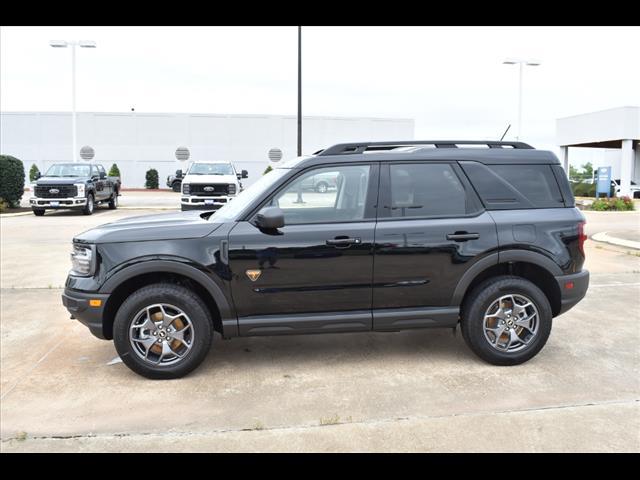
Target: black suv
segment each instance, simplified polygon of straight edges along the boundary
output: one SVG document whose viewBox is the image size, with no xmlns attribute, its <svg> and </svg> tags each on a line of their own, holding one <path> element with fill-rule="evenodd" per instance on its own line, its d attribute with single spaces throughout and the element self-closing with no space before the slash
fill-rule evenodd
<svg viewBox="0 0 640 480">
<path fill-rule="evenodd" d="M 567 178 L 555 155 L 518 142 L 411 141 L 342 144 L 284 163 L 253 184 L 229 204 L 215 212 L 186 212 L 129 218 L 89 230 L 73 239 L 72 267 L 62 299 L 67 309 L 99 338 L 113 339 L 122 361 L 134 371 L 149 378 L 174 378 L 187 374 L 205 359 L 215 330 L 225 338 L 237 336 L 368 331 L 398 331 L 404 329 L 460 326 L 465 340 L 474 353 L 495 365 L 514 365 L 527 361 L 544 348 L 553 320 L 585 297 L 590 274 L 584 268 L 584 215 L 576 208 Z M 336 177 L 336 188 L 324 191 L 305 191 L 299 186 L 318 173 Z"/>
</svg>

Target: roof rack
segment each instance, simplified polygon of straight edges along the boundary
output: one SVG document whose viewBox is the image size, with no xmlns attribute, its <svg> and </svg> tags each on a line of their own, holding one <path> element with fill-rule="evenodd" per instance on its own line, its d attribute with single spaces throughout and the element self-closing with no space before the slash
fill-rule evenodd
<svg viewBox="0 0 640 480">
<path fill-rule="evenodd" d="M 432 140 L 428 141 L 396 141 L 348 143 L 338 144 L 314 153 L 320 156 L 356 154 L 360 154 L 366 151 L 386 151 L 401 147 L 425 145 L 433 145 L 437 148 L 458 148 L 458 145 L 484 145 L 490 148 L 502 148 L 507 147 L 515 149 L 533 149 L 531 145 L 521 142 L 516 142 L 472 140 Z"/>
</svg>

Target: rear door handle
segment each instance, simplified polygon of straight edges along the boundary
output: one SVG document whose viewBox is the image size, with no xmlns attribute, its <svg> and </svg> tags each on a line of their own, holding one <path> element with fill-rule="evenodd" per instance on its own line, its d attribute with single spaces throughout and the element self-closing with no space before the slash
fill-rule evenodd
<svg viewBox="0 0 640 480">
<path fill-rule="evenodd" d="M 346 248 L 354 244 L 361 244 L 361 238 L 336 238 L 334 239 L 330 239 L 326 240 L 326 245 L 330 246 L 334 246 L 338 248 Z"/>
<path fill-rule="evenodd" d="M 460 242 L 475 239 L 477 239 L 481 236 L 477 233 L 459 232 L 454 232 L 456 233 L 446 235 L 447 240 L 452 240 Z"/>
</svg>

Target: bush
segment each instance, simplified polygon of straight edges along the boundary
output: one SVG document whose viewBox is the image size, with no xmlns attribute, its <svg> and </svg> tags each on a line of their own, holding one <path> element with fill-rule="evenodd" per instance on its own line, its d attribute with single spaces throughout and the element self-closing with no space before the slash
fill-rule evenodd
<svg viewBox="0 0 640 480">
<path fill-rule="evenodd" d="M 6 155 L 0 155 L 0 197 L 12 208 L 17 208 L 24 193 L 25 173 L 22 161 L 14 157 Z"/>
<path fill-rule="evenodd" d="M 585 183 L 579 182 L 581 183 L 572 183 L 571 186 L 574 196 L 585 197 L 595 197 L 596 185 L 594 184 Z"/>
<path fill-rule="evenodd" d="M 272 165 L 268 165 L 264 172 L 263 171 L 263 175 L 267 174 L 268 173 L 274 169 L 270 166 Z"/>
<path fill-rule="evenodd" d="M 597 211 L 628 211 L 635 210 L 634 202 L 630 197 L 626 196 L 622 197 L 602 198 L 594 200 L 591 206 L 591 209 Z"/>
<path fill-rule="evenodd" d="M 146 180 L 145 187 L 148 189 L 158 189 L 159 187 L 159 178 L 158 171 L 155 169 L 149 169 L 146 173 Z"/>
<path fill-rule="evenodd" d="M 108 173 L 108 176 L 119 177 L 121 176 L 119 169 L 116 163 L 113 163 Z"/>
<path fill-rule="evenodd" d="M 36 174 L 40 172 L 36 164 L 32 164 L 32 165 L 29 172 L 29 180 L 32 182 L 36 180 Z"/>
<path fill-rule="evenodd" d="M 7 203 L 4 199 L 0 198 L 0 213 L 3 213 L 8 210 L 9 206 L 8 201 Z"/>
</svg>

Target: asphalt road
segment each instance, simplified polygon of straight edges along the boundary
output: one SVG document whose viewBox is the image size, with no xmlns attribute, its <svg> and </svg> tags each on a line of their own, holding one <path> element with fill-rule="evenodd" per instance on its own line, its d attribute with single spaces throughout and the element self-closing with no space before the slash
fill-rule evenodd
<svg viewBox="0 0 640 480">
<path fill-rule="evenodd" d="M 0 451 L 450 451 L 640 451 L 640 334 L 638 310 L 640 295 L 640 257 L 637 253 L 587 240 L 586 247 L 592 281 L 586 299 L 556 320 L 548 344 L 536 358 L 518 367 L 497 367 L 481 362 L 451 330 L 420 330 L 386 334 L 372 333 L 250 338 L 217 341 L 203 365 L 187 378 L 161 382 L 141 378 L 119 363 L 112 343 L 96 339 L 67 313 L 59 299 L 69 266 L 70 239 L 76 234 L 98 224 L 152 211 L 102 210 L 89 217 L 64 212 L 1 219 L 0 392 Z M 640 219 L 640 213 L 587 213 L 587 233 L 634 228 Z"/>
</svg>

